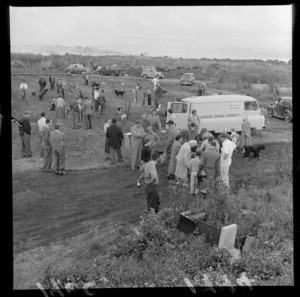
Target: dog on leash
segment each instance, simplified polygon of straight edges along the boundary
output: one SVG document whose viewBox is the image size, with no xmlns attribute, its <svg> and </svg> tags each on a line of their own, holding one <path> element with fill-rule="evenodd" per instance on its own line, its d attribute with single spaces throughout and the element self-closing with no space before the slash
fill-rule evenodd
<svg viewBox="0 0 300 297">
<path fill-rule="evenodd" d="M 116 95 L 117 95 L 118 98 L 119 94 L 123 99 L 123 96 L 125 92 L 126 91 L 122 91 L 114 90 Z"/>
<path fill-rule="evenodd" d="M 39 100 L 43 100 L 42 99 L 46 93 L 47 93 L 48 89 L 43 89 L 39 94 Z"/>
<path fill-rule="evenodd" d="M 244 145 L 245 152 L 244 154 L 244 158 L 248 158 L 250 155 L 250 153 L 253 153 L 253 157 L 258 159 L 259 158 L 259 154 L 261 150 L 265 150 L 265 146 L 260 144 L 256 144 L 258 145 Z"/>
</svg>

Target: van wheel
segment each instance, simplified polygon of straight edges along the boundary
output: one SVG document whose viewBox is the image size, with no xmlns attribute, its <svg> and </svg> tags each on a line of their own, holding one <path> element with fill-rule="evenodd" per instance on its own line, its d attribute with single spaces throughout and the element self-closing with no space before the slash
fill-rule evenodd
<svg viewBox="0 0 300 297">
<path fill-rule="evenodd" d="M 288 123 L 292 122 L 291 121 L 291 117 L 289 113 L 287 112 L 285 112 L 284 116 L 284 120 Z"/>
<path fill-rule="evenodd" d="M 144 74 L 144 75 L 141 76 L 144 78 L 148 77 Z"/>
</svg>

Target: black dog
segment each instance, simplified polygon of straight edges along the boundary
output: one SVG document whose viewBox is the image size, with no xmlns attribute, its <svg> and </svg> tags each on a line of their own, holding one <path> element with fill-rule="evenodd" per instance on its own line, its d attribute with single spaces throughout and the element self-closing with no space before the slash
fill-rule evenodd
<svg viewBox="0 0 300 297">
<path fill-rule="evenodd" d="M 43 100 L 42 99 L 46 93 L 47 93 L 48 89 L 43 89 L 39 94 L 39 100 Z"/>
<path fill-rule="evenodd" d="M 121 96 L 122 97 L 124 96 L 122 95 L 126 92 L 124 91 L 122 91 L 114 90 L 116 95 L 117 95 L 117 98 L 120 94 Z"/>
<path fill-rule="evenodd" d="M 37 93 L 33 91 L 32 94 L 32 96 L 35 96 L 36 94 Z"/>
<path fill-rule="evenodd" d="M 255 145 L 244 145 L 244 146 L 245 151 L 244 158 L 248 158 L 251 152 L 254 154 L 253 158 L 259 158 L 259 154 L 261 150 L 265 150 L 265 146 L 264 145 L 260 145 L 259 144 Z"/>
<path fill-rule="evenodd" d="M 99 88 L 100 88 L 100 84 L 95 82 L 94 80 L 91 85 L 93 89 L 94 87 Z"/>
<path fill-rule="evenodd" d="M 53 99 L 51 102 L 51 107 L 50 105 L 49 111 L 53 111 L 56 110 L 56 105 Z"/>
</svg>

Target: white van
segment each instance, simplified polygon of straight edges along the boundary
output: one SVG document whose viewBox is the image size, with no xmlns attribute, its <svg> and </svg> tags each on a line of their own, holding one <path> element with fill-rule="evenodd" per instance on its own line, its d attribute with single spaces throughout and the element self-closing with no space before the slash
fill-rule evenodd
<svg viewBox="0 0 300 297">
<path fill-rule="evenodd" d="M 257 100 L 253 97 L 242 95 L 213 95 L 209 96 L 198 96 L 182 99 L 181 102 L 168 102 L 168 109 L 171 108 L 176 116 L 175 123 L 179 129 L 188 129 L 188 117 L 194 108 L 201 120 L 199 130 L 206 127 L 209 131 L 213 131 L 218 134 L 226 129 L 229 131 L 233 127 L 237 132 L 241 131 L 241 125 L 244 116 L 247 116 L 252 128 L 256 128 L 257 130 L 261 130 L 265 128 L 265 118 L 259 107 Z"/>
</svg>

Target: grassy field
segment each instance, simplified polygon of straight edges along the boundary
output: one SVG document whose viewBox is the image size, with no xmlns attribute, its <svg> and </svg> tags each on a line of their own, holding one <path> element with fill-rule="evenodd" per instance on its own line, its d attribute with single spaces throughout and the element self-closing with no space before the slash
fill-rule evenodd
<svg viewBox="0 0 300 297">
<path fill-rule="evenodd" d="M 124 106 L 125 102 L 114 94 L 113 87 L 117 88 L 124 81 L 125 97 L 130 99 L 130 90 L 139 81 L 143 90 L 151 85 L 151 80 L 132 77 L 113 78 L 109 77 L 94 77 L 104 88 L 108 99 L 106 115 L 102 116 L 96 113 L 92 115 L 93 129 L 88 131 L 82 130 L 73 130 L 70 121 L 66 119 L 61 129 L 66 134 L 66 175 L 61 177 L 54 175 L 46 175 L 41 172 L 42 161 L 38 156 L 39 145 L 37 127 L 32 125 L 33 131 L 31 139 L 34 157 L 30 159 L 20 159 L 20 144 L 17 126 L 12 126 L 13 162 L 13 229 L 14 251 L 14 289 L 36 288 L 36 283 L 53 274 L 70 275 L 83 272 L 97 259 L 107 252 L 113 241 L 120 241 L 125 231 L 139 224 L 141 214 L 145 211 L 146 203 L 143 190 L 136 187 L 135 181 L 140 173 L 130 171 L 130 150 L 123 149 L 125 163 L 113 166 L 105 161 L 103 127 L 105 118 L 117 117 L 117 107 Z M 253 137 L 253 143 L 264 143 L 266 148 L 260 161 L 250 159 L 244 160 L 241 154 L 235 154 L 230 170 L 232 188 L 234 193 L 240 193 L 241 189 L 250 189 L 242 195 L 246 196 L 260 188 L 260 192 L 280 184 L 281 176 L 290 176 L 292 157 L 292 124 L 287 124 L 283 120 L 267 117 L 266 130 Z M 50 92 L 40 101 L 30 94 L 25 103 L 20 98 L 19 86 L 23 75 L 12 75 L 12 115 L 18 119 L 26 109 L 32 112 L 31 122 L 34 124 L 43 110 L 55 123 L 55 114 L 49 112 L 50 98 L 56 92 Z M 160 181 L 158 189 L 161 195 L 162 208 L 171 207 L 175 202 L 174 193 L 181 193 L 183 204 L 187 207 L 193 203 L 193 198 L 170 185 L 166 177 L 167 164 L 164 163 L 158 166 Z M 164 112 L 168 101 L 196 94 L 197 86 L 187 87 L 180 86 L 177 80 L 168 78 L 161 81 L 164 92 L 162 100 L 162 109 L 159 113 L 163 124 L 165 123 Z M 150 113 L 153 107 L 141 106 L 142 93 L 139 93 L 139 104 L 132 106 L 129 120 L 121 124 L 123 132 L 128 132 L 143 111 Z M 81 76 L 61 75 L 68 85 L 76 81 L 81 89 L 85 89 Z M 27 75 L 30 93 L 37 90 L 39 75 Z M 219 85 L 211 83 L 208 87 L 208 94 L 217 93 L 221 90 L 223 94 L 235 92 L 226 89 L 218 89 Z M 292 193 L 285 191 L 287 183 L 282 188 L 282 192 L 291 202 Z M 66 92 L 66 104 L 70 103 L 73 97 L 71 92 Z M 161 148 L 164 144 L 165 135 L 161 134 Z M 266 105 L 268 101 L 259 100 L 260 105 Z M 290 244 L 293 239 L 286 237 Z M 287 217 L 292 221 L 292 213 Z M 287 186 L 291 187 L 290 178 Z M 236 88 L 235 93 L 240 93 Z"/>
</svg>

